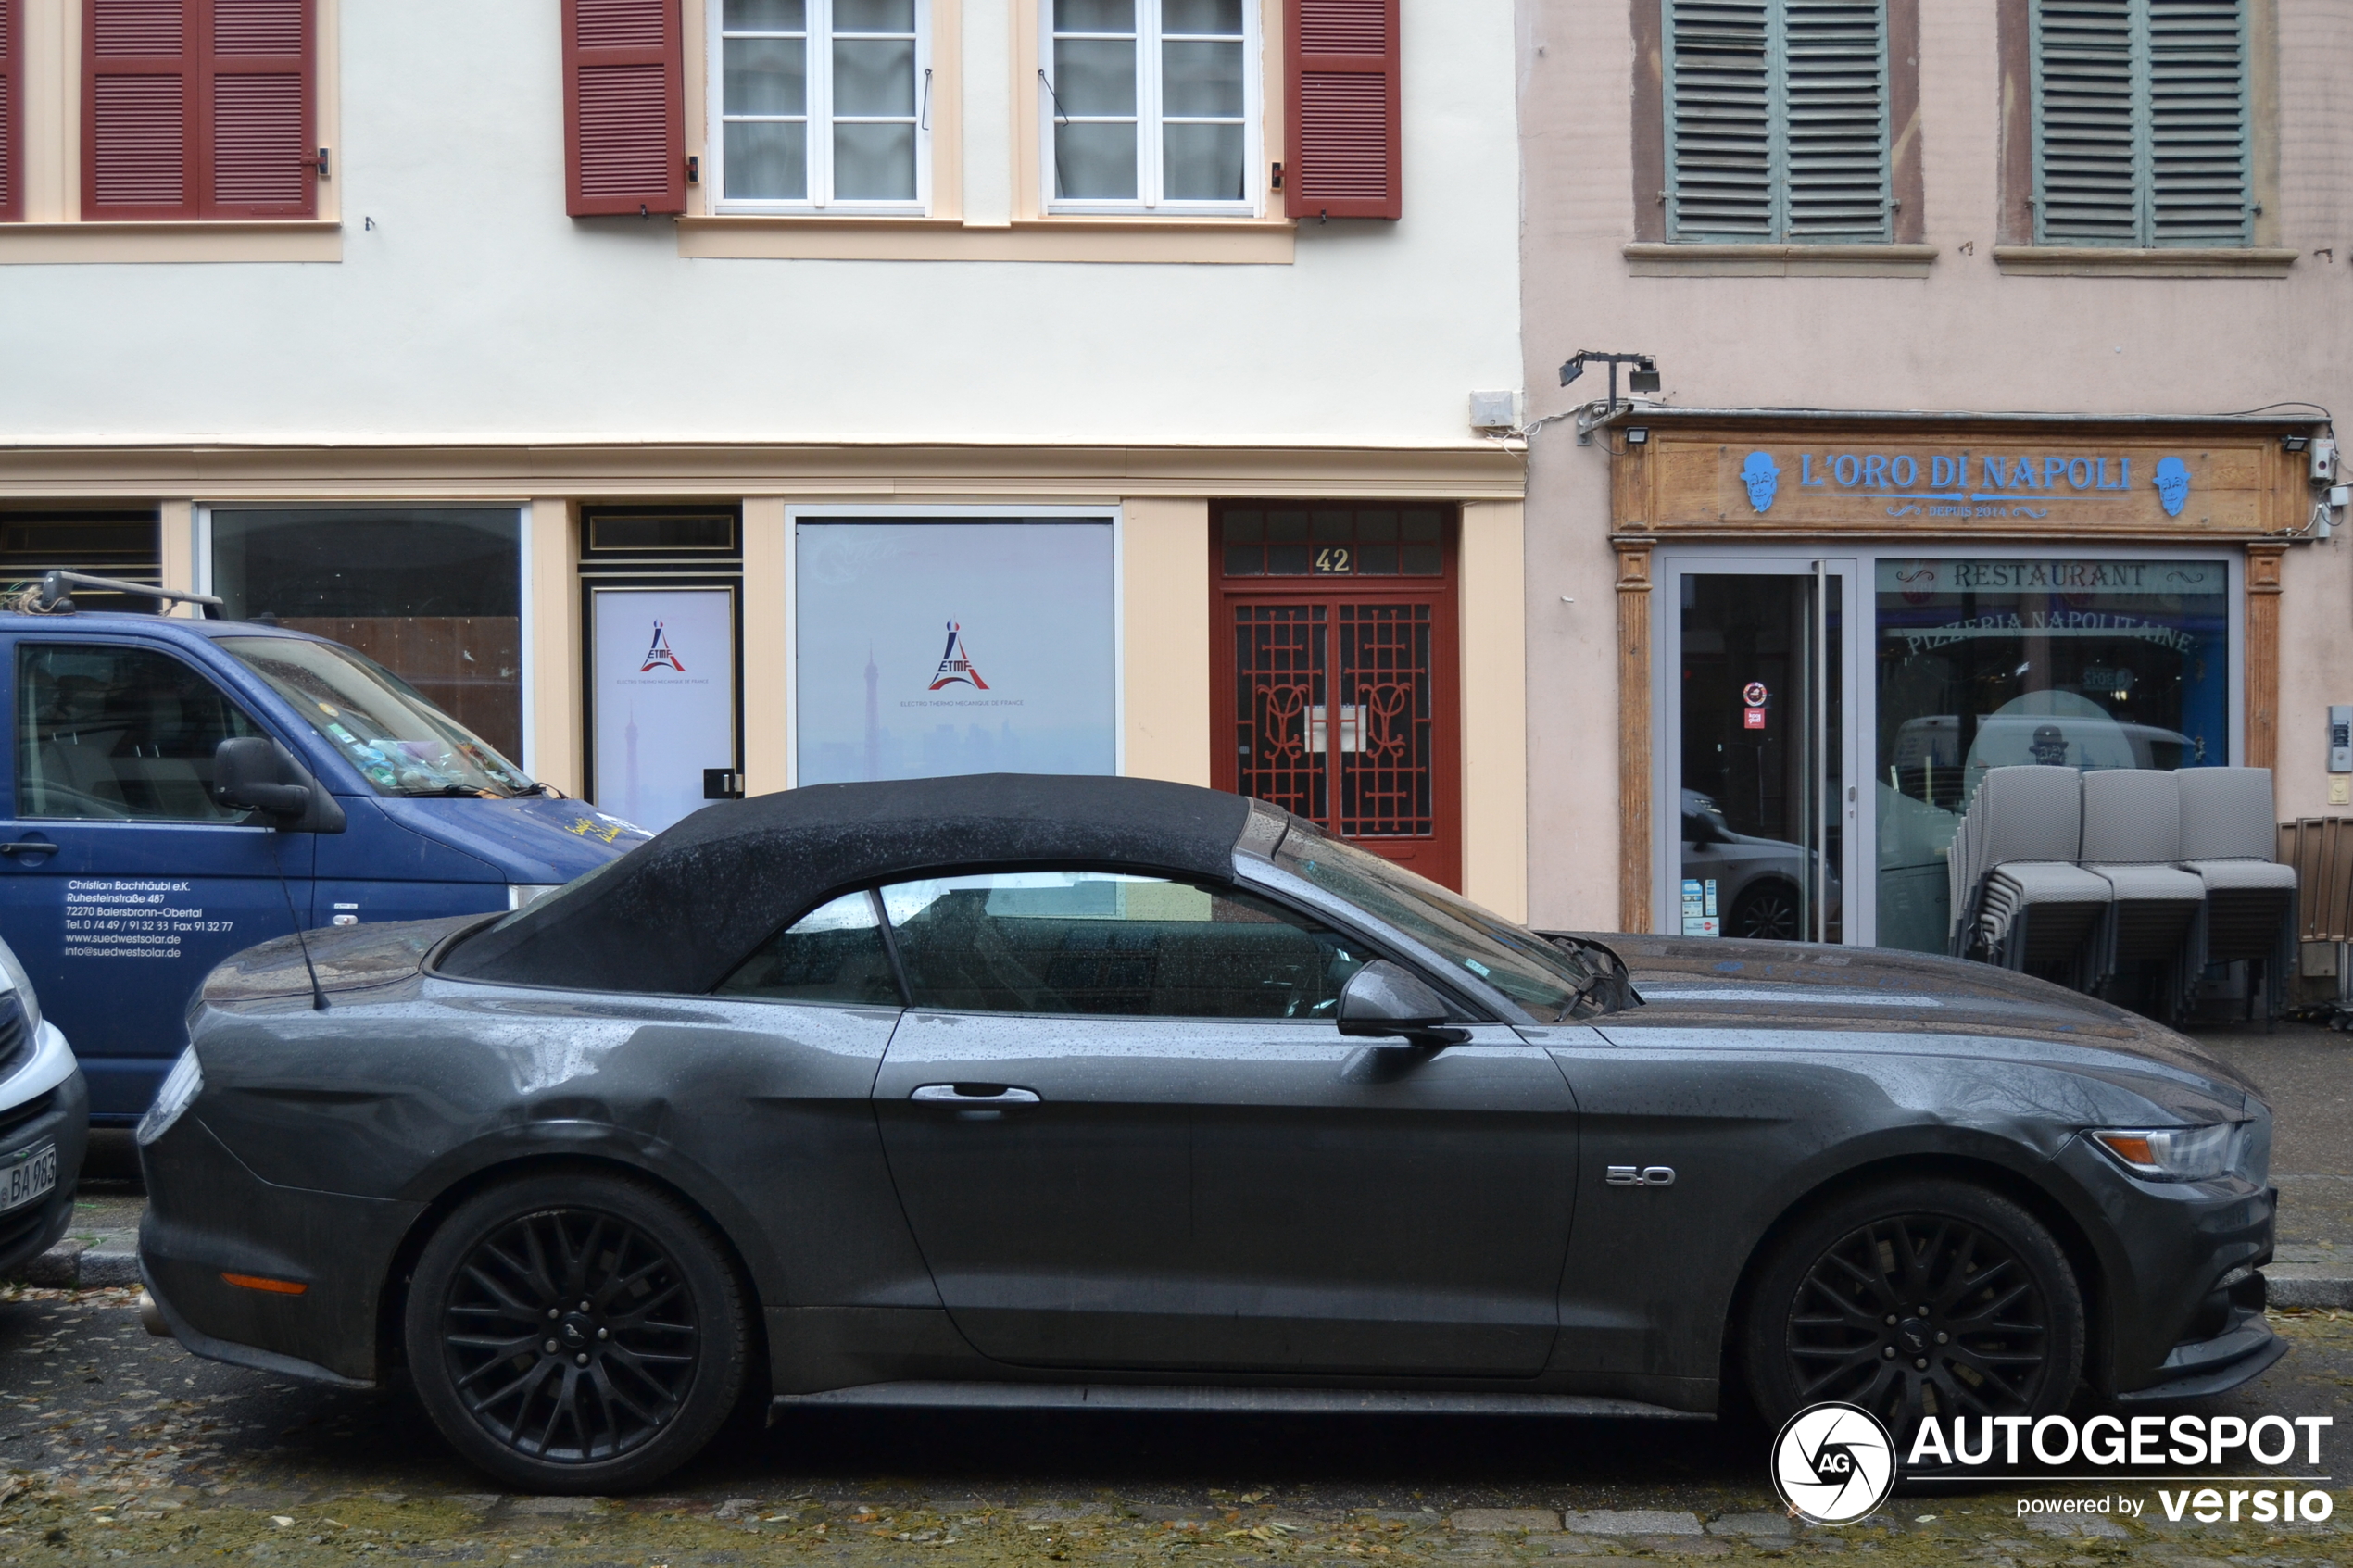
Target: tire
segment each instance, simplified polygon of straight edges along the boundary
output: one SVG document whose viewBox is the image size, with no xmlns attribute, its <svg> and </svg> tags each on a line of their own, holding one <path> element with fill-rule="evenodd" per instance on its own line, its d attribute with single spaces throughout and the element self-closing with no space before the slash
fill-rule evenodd
<svg viewBox="0 0 2353 1568">
<path fill-rule="evenodd" d="M 409 1374 L 431 1421 L 463 1458 L 522 1492 L 607 1495 L 647 1486 L 699 1452 L 736 1409 L 750 1359 L 743 1293 L 721 1245 L 707 1225 L 665 1194 L 629 1177 L 569 1171 L 527 1176 L 490 1187 L 463 1201 L 429 1238 L 419 1259 L 402 1317 Z"/>
<path fill-rule="evenodd" d="M 1762 940 L 1793 941 L 1802 940 L 1799 892 L 1793 884 L 1770 878 L 1744 891 L 1733 908 L 1724 929 L 1727 936 Z"/>
<path fill-rule="evenodd" d="M 1769 1430 L 1813 1403 L 1841 1400 L 1877 1415 L 1907 1452 L 1912 1430 L 1924 1415 L 1969 1417 L 2058 1414 L 2071 1399 L 2082 1373 L 2085 1332 L 2082 1289 L 2064 1253 L 2045 1227 L 2021 1207 L 1983 1188 L 1947 1179 L 1910 1179 L 1871 1187 L 1834 1200 L 1804 1218 L 1779 1244 L 1757 1277 L 1741 1337 L 1748 1385 Z"/>
</svg>

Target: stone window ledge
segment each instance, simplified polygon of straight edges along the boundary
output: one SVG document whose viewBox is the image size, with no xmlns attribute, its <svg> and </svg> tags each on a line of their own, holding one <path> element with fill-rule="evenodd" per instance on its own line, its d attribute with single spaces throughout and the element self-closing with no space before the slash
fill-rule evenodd
<svg viewBox="0 0 2353 1568">
<path fill-rule="evenodd" d="M 45 221 L 0 223 L 0 264 L 168 263 L 296 263 L 340 262 L 343 249 L 342 223 L 333 220 L 198 220 L 139 221 Z"/>
<path fill-rule="evenodd" d="M 2131 248 L 2093 246 L 1994 245 L 1991 255 L 2005 274 L 2058 276 L 2138 276 L 2181 278 L 2249 277 L 2274 278 L 2286 276 L 2299 253 L 2286 248 L 2208 247 Z"/>
<path fill-rule="evenodd" d="M 1630 276 L 1755 277 L 1859 276 L 1925 277 L 1938 256 L 1938 247 L 1925 245 L 1832 244 L 1678 244 L 1637 243 L 1623 247 Z"/>
<path fill-rule="evenodd" d="M 688 215 L 677 220 L 679 255 L 698 258 L 929 260 L 1290 265 L 1294 257 L 1296 225 L 1288 220 L 1209 220 L 1063 217 L 1013 220 L 1010 224 L 969 225 L 954 218 L 855 218 Z"/>
</svg>

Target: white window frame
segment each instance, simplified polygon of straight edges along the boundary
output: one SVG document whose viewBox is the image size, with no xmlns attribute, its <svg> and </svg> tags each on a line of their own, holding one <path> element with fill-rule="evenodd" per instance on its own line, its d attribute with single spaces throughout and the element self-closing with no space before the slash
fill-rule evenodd
<svg viewBox="0 0 2353 1568">
<path fill-rule="evenodd" d="M 1246 197 L 1233 202 L 1164 199 L 1163 98 L 1162 0 L 1136 0 L 1137 50 L 1138 198 L 1129 199 L 1057 197 L 1055 129 L 1061 119 L 1054 88 L 1054 0 L 1040 0 L 1037 6 L 1038 27 L 1039 184 L 1049 214 L 1162 214 L 1180 216 L 1263 217 L 1265 199 L 1264 129 L 1263 46 L 1259 0 L 1241 0 L 1243 64 L 1242 107 Z"/>
<path fill-rule="evenodd" d="M 805 0 L 805 122 L 807 126 L 808 196 L 801 200 L 725 197 L 724 0 L 707 0 L 707 122 L 705 142 L 709 185 L 718 213 L 829 213 L 845 215 L 929 216 L 932 201 L 932 132 L 936 82 L 933 59 L 930 0 L 914 0 L 915 56 L 915 195 L 912 200 L 833 199 L 833 0 Z"/>
</svg>

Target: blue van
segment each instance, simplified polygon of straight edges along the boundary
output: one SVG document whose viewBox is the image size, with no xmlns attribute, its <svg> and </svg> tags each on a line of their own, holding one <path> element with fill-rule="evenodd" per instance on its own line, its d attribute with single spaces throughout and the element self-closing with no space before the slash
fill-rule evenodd
<svg viewBox="0 0 2353 1568">
<path fill-rule="evenodd" d="M 0 930 L 82 1063 L 94 1123 L 133 1123 L 185 1043 L 182 1013 L 205 973 L 231 954 L 297 929 L 509 909 L 621 854 L 650 835 L 538 784 L 388 671 L 342 645 L 273 626 L 120 613 L 71 613 L 65 599 L 54 613 L 0 612 L 0 679 L 8 685 L 13 729 L 0 774 Z"/>
</svg>

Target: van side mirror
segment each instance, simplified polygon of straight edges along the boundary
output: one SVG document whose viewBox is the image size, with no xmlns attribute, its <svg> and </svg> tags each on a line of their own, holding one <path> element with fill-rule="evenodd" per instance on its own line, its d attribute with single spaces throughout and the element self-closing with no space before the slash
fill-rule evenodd
<svg viewBox="0 0 2353 1568">
<path fill-rule="evenodd" d="M 1469 1038 L 1467 1031 L 1449 1025 L 1447 1005 L 1428 985 L 1401 966 L 1385 960 L 1375 960 L 1363 966 L 1345 983 L 1338 1002 L 1336 1026 L 1344 1036 L 1402 1038 L 1426 1049 L 1437 1049 Z"/>
<path fill-rule="evenodd" d="M 250 736 L 222 740 L 215 749 L 212 794 L 218 803 L 228 809 L 259 812 L 271 818 L 282 831 L 340 833 L 348 825 L 343 809 L 286 748 L 265 737 Z"/>
</svg>

